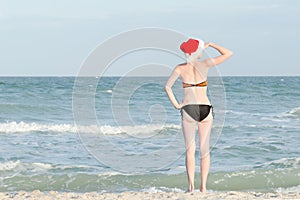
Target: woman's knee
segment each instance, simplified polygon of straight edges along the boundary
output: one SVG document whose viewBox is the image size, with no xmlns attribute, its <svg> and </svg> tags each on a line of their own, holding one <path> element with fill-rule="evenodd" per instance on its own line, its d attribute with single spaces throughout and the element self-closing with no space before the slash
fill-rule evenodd
<svg viewBox="0 0 300 200">
<path fill-rule="evenodd" d="M 201 158 L 205 157 L 205 156 L 209 155 L 210 151 L 209 149 L 209 145 L 205 144 L 201 144 L 203 145 L 200 144 L 200 151 Z"/>
<path fill-rule="evenodd" d="M 186 147 L 186 153 L 189 154 L 193 154 L 194 155 L 196 150 L 196 146 L 195 143 L 190 143 L 192 144 L 187 144 Z"/>
</svg>

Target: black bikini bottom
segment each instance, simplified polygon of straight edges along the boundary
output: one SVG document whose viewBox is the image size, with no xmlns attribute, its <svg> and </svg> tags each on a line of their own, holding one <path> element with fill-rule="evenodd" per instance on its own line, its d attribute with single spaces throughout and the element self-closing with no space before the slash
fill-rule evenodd
<svg viewBox="0 0 300 200">
<path fill-rule="evenodd" d="M 190 116 L 196 121 L 200 122 L 206 118 L 209 114 L 210 113 L 210 109 L 213 108 L 211 105 L 195 104 L 189 104 L 191 105 L 186 105 L 181 108 L 182 109 Z M 181 114 L 182 116 L 182 112 L 181 110 Z"/>
</svg>

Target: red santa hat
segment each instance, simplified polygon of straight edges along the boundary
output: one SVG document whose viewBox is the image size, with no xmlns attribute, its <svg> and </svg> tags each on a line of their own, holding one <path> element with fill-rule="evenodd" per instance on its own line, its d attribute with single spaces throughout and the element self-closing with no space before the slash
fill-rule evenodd
<svg viewBox="0 0 300 200">
<path fill-rule="evenodd" d="M 195 52 L 197 51 L 199 45 L 199 41 L 195 39 L 190 39 L 186 42 L 183 42 L 180 46 L 180 48 L 183 52 L 188 54 L 190 55 Z"/>
</svg>

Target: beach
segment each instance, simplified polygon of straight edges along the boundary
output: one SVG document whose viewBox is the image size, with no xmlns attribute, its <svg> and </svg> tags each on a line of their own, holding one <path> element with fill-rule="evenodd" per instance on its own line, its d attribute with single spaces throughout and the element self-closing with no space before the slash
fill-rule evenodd
<svg viewBox="0 0 300 200">
<path fill-rule="evenodd" d="M 50 191 L 46 193 L 38 190 L 30 192 L 21 191 L 17 192 L 5 193 L 0 193 L 0 200 L 12 199 L 19 200 L 27 199 L 25 200 L 37 199 L 50 200 L 54 199 L 61 200 L 71 199 L 90 200 L 114 199 L 123 200 L 141 200 L 139 199 L 148 200 L 146 199 L 153 200 L 181 200 L 204 199 L 209 199 L 213 200 L 222 199 L 240 200 L 253 199 L 272 199 L 276 200 L 283 199 L 300 199 L 300 192 L 278 193 L 270 193 L 248 192 L 237 192 L 233 191 L 223 192 L 219 192 L 205 193 L 195 192 L 194 194 L 173 192 L 133 192 L 111 193 L 101 193 L 94 192 L 82 193 L 64 192 Z"/>
</svg>

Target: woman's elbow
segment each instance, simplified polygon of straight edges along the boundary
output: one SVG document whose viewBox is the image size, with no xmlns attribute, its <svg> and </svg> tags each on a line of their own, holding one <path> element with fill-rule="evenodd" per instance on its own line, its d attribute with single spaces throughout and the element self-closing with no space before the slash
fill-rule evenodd
<svg viewBox="0 0 300 200">
<path fill-rule="evenodd" d="M 172 89 L 170 87 L 166 85 L 164 88 L 165 92 L 167 92 L 167 93 Z"/>
<path fill-rule="evenodd" d="M 228 55 L 228 57 L 231 57 L 233 54 L 233 52 L 229 50 Z"/>
</svg>

